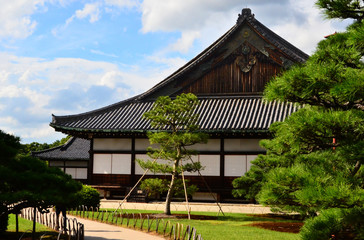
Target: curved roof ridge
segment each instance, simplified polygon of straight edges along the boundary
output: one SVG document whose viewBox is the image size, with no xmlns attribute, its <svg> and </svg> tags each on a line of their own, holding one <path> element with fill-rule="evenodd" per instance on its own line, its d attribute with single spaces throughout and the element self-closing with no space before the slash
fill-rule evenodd
<svg viewBox="0 0 364 240">
<path fill-rule="evenodd" d="M 37 154 L 44 153 L 52 151 L 59 149 L 61 150 L 66 149 L 69 147 L 76 138 L 77 137 L 70 137 L 64 144 L 57 146 L 47 149 L 36 151 L 32 151 L 31 154 L 33 157 L 33 154 Z"/>
<path fill-rule="evenodd" d="M 82 117 L 86 115 L 92 116 L 93 115 L 99 114 L 105 111 L 105 112 L 110 110 L 114 108 L 117 108 L 121 106 L 129 103 L 137 99 L 138 96 L 140 96 L 140 93 L 139 95 L 120 101 L 116 103 L 112 104 L 93 110 L 85 112 L 78 114 L 69 115 L 57 116 L 53 114 L 52 115 L 52 120 L 51 124 L 54 124 L 59 121 L 62 121 L 62 119 L 68 119 L 66 120 L 75 119 Z"/>
<path fill-rule="evenodd" d="M 223 35 L 215 41 L 208 47 L 196 56 L 174 72 L 162 81 L 157 84 L 153 87 L 145 92 L 139 95 L 138 100 L 139 100 L 155 91 L 156 90 L 164 86 L 189 69 L 202 60 L 207 56 L 209 56 L 211 52 L 227 39 L 227 37 L 231 35 L 238 26 L 238 24 L 236 24 L 231 28 Z"/>
<path fill-rule="evenodd" d="M 64 145 L 65 144 L 61 145 L 47 149 L 36 151 L 31 151 L 31 156 L 36 157 L 35 154 L 40 154 L 49 152 L 59 149 L 61 149 Z"/>
<path fill-rule="evenodd" d="M 48 159 L 59 160 L 89 160 L 90 140 L 76 137 L 71 137 L 67 142 L 62 145 L 47 149 L 33 152 L 31 154 L 33 157 L 37 157 L 44 160 Z"/>
<path fill-rule="evenodd" d="M 297 52 L 300 54 L 294 54 L 297 56 L 290 56 L 301 62 L 304 62 L 310 56 L 304 52 L 274 32 L 268 28 L 263 24 L 257 20 L 255 18 L 254 21 L 250 20 L 249 23 L 253 24 L 254 27 L 259 28 L 265 32 L 269 33 L 271 35 L 275 38 L 279 40 L 284 46 L 283 47 L 287 48 L 290 52 L 294 53 Z M 274 39 L 267 39 L 270 41 L 278 48 L 282 49 L 283 51 L 281 44 L 277 44 L 277 41 L 274 41 Z M 298 56 L 298 55 L 302 55 L 303 56 Z"/>
</svg>

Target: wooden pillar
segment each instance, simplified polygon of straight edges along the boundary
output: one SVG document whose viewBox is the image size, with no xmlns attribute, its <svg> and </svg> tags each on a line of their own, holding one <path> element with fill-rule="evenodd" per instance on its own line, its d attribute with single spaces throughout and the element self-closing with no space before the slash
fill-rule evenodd
<svg viewBox="0 0 364 240">
<path fill-rule="evenodd" d="M 89 184 L 93 184 L 92 179 L 93 170 L 94 154 L 93 148 L 94 144 L 94 138 L 91 138 L 90 141 L 90 148 L 89 155 L 90 159 L 88 163 L 88 170 L 87 179 L 88 177 L 87 182 Z"/>
<path fill-rule="evenodd" d="M 131 186 L 135 185 L 136 181 L 135 180 L 135 156 L 136 158 L 135 149 L 135 136 L 133 136 L 131 140 L 132 140 L 131 153 L 132 153 L 131 156 L 131 166 L 130 181 L 129 185 Z"/>
<path fill-rule="evenodd" d="M 220 140 L 220 186 L 218 186 L 222 189 L 224 188 L 225 184 L 225 163 L 224 146 L 224 137 L 221 137 Z M 221 197 L 222 191 L 219 191 L 218 193 Z"/>
<path fill-rule="evenodd" d="M 33 227 L 32 236 L 32 240 L 35 240 L 36 226 L 36 216 L 37 218 L 36 214 L 37 216 L 36 211 L 36 207 L 34 207 L 33 210 L 33 215 L 34 213 L 33 220 Z"/>
</svg>

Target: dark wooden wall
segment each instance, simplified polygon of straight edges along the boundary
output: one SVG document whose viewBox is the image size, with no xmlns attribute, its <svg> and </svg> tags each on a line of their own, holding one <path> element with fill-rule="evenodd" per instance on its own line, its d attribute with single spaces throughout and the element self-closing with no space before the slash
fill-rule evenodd
<svg viewBox="0 0 364 240">
<path fill-rule="evenodd" d="M 247 54 L 235 53 L 220 62 L 216 63 L 209 71 L 205 73 L 199 78 L 195 78 L 186 74 L 182 82 L 181 80 L 176 87 L 183 89 L 180 92 L 186 93 L 191 92 L 195 94 L 242 94 L 258 94 L 262 93 L 267 82 L 279 73 L 282 69 L 279 58 L 277 59 L 273 58 L 273 53 L 268 57 L 263 54 L 252 46 L 249 44 L 250 52 Z M 256 61 L 248 72 L 241 71 L 240 65 L 248 65 L 251 60 Z M 238 48 L 241 49 L 242 45 Z"/>
</svg>

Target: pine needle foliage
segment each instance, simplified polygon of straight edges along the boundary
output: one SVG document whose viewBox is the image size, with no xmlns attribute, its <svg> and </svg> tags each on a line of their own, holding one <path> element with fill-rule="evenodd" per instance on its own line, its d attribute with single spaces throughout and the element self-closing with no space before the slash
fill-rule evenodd
<svg viewBox="0 0 364 240">
<path fill-rule="evenodd" d="M 150 120 L 150 125 L 155 129 L 147 134 L 151 145 L 156 145 L 157 147 L 149 147 L 147 155 L 152 159 L 157 159 L 166 160 L 163 162 L 136 160 L 143 169 L 149 169 L 153 172 L 158 173 L 171 174 L 171 180 L 167 194 L 165 214 L 170 215 L 170 203 L 175 190 L 175 182 L 179 175 L 184 171 L 191 172 L 199 171 L 203 168 L 199 162 L 190 162 L 191 156 L 197 154 L 190 146 L 199 143 L 206 143 L 209 135 L 200 132 L 198 123 L 199 115 L 194 112 L 199 102 L 196 96 L 191 93 L 186 94 L 182 94 L 173 99 L 168 96 L 161 96 L 155 101 L 154 106 L 151 110 L 145 113 L 143 117 Z"/>
</svg>

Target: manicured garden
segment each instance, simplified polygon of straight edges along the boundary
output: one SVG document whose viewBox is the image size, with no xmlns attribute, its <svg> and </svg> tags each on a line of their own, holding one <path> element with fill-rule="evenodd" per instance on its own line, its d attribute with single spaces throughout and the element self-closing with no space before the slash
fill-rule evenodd
<svg viewBox="0 0 364 240">
<path fill-rule="evenodd" d="M 171 226 L 175 225 L 183 226 L 182 232 L 189 225 L 197 230 L 197 234 L 201 234 L 204 239 L 214 240 L 215 239 L 227 239 L 231 240 L 238 239 L 255 240 L 264 239 L 286 239 L 288 240 L 299 239 L 299 234 L 286 232 L 274 231 L 261 228 L 267 225 L 274 225 L 276 230 L 289 231 L 289 230 L 298 231 L 297 225 L 303 224 L 299 221 L 274 217 L 233 213 L 228 213 L 223 216 L 216 216 L 218 213 L 202 212 L 194 212 L 191 216 L 191 220 L 188 220 L 185 212 L 173 212 L 173 218 L 167 218 L 161 212 L 157 211 L 129 210 L 124 210 L 122 215 L 119 209 L 115 214 L 113 209 L 106 209 L 99 212 L 78 212 L 82 217 L 95 220 L 138 229 L 142 228 L 144 232 L 149 228 L 151 232 L 155 232 L 157 224 L 154 217 L 164 219 L 159 222 L 158 233 L 167 236 L 171 231 Z M 287 229 L 287 225 L 295 225 Z M 148 223 L 146 215 L 150 216 Z M 69 213 L 77 215 L 75 211 Z M 169 220 L 170 224 L 167 223 Z"/>
</svg>

